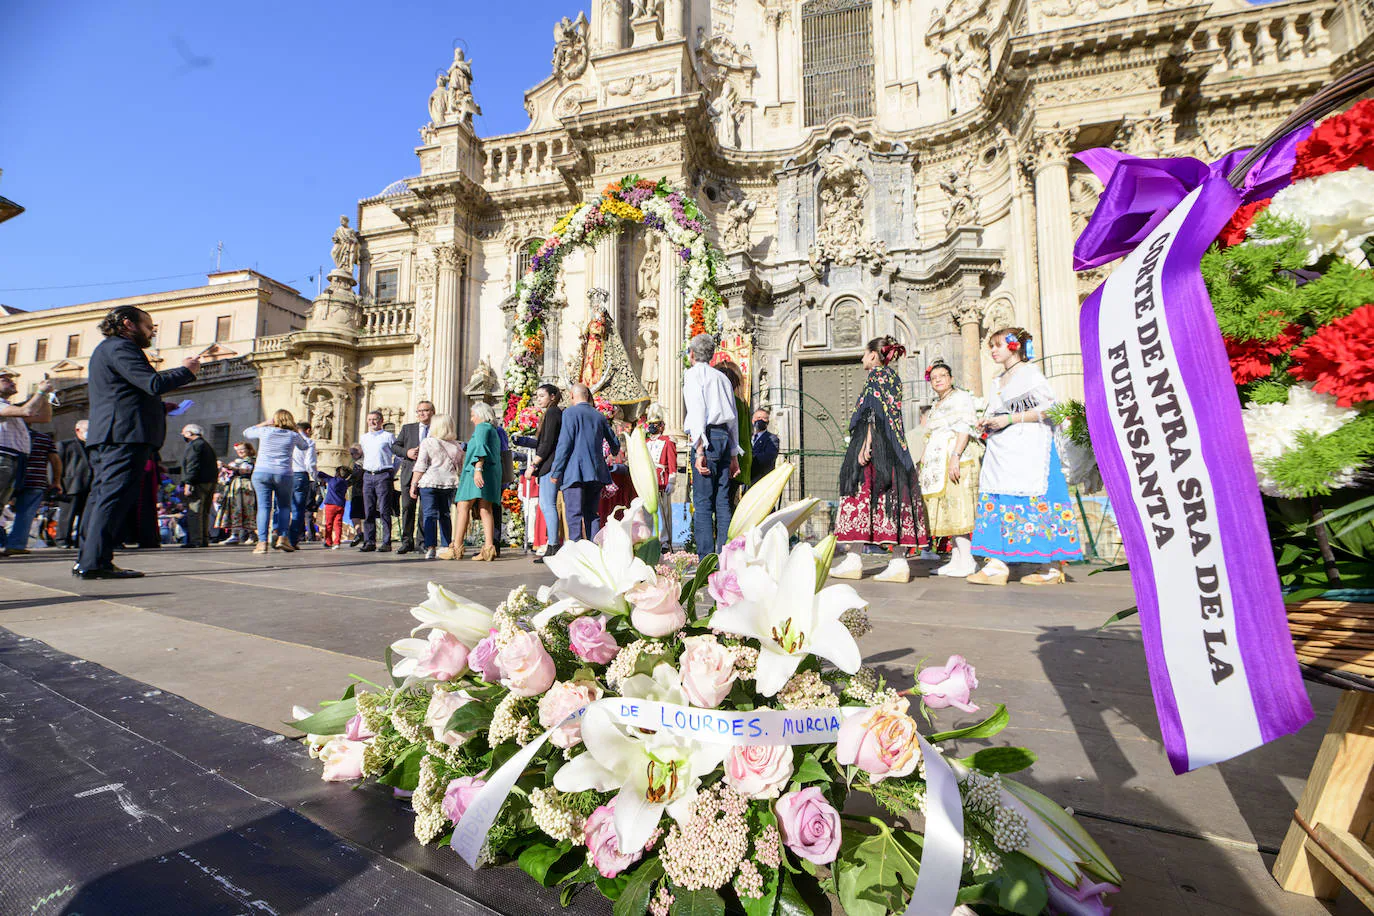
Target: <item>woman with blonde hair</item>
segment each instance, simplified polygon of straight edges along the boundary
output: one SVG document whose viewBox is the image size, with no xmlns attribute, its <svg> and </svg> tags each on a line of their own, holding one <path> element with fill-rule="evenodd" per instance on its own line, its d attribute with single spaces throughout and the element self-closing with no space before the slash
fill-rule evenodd
<svg viewBox="0 0 1374 916">
<path fill-rule="evenodd" d="M 472 559 L 480 561 L 495 560 L 495 518 L 494 507 L 501 499 L 503 469 L 500 437 L 495 427 L 497 416 L 494 406 L 483 401 L 472 404 L 469 416 L 475 427 L 466 447 L 465 459 L 454 498 L 457 505 L 457 521 L 454 527 L 454 539 L 450 548 L 437 555 L 444 559 L 462 559 L 464 540 L 469 523 L 474 513 L 480 518 L 485 544 Z"/>
<path fill-rule="evenodd" d="M 290 410 L 278 409 L 271 419 L 244 430 L 244 437 L 258 440 L 258 456 L 251 478 L 257 501 L 257 523 L 259 542 L 254 549 L 253 554 L 266 554 L 269 550 L 269 519 L 277 534 L 276 548 L 285 552 L 296 551 L 288 537 L 291 514 L 293 483 L 292 454 L 295 449 L 308 450 L 311 443 L 297 431 L 296 421 Z"/>
<path fill-rule="evenodd" d="M 952 539 L 951 560 L 936 570 L 935 575 L 964 578 L 977 570 L 971 551 L 971 533 L 975 523 L 981 443 L 974 428 L 977 420 L 975 404 L 970 393 L 954 385 L 950 366 L 938 359 L 926 369 L 926 377 L 937 397 L 925 423 L 925 446 L 921 460 L 919 481 L 931 538 L 947 537 Z"/>
<path fill-rule="evenodd" d="M 985 416 L 977 426 L 987 434 L 987 446 L 979 481 L 978 512 L 972 539 L 972 554 L 987 558 L 984 567 L 966 578 L 973 585 L 1006 585 L 1010 563 L 1035 563 L 1041 568 L 1020 578 L 1022 584 L 1037 586 L 1054 585 L 1065 582 L 1059 562 L 1081 558 L 1077 526 L 1047 413 L 1056 399 L 1045 377 L 1029 360 L 1033 357 L 1032 336 L 1022 328 L 1009 327 L 996 330 L 988 339 L 990 357 L 1003 370 L 994 383 Z"/>
<path fill-rule="evenodd" d="M 455 424 L 449 415 L 439 415 L 432 419 L 427 437 L 421 442 L 409 486 L 410 497 L 421 502 L 422 533 L 426 559 L 435 559 L 437 554 L 437 540 L 440 536 L 447 546 L 452 543 L 452 503 L 462 472 L 465 445 L 458 443 Z"/>
</svg>

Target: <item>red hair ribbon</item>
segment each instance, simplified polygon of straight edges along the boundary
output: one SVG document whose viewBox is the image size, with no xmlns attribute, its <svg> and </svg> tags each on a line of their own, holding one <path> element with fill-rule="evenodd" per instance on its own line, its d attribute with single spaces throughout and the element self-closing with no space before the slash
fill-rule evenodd
<svg viewBox="0 0 1374 916">
<path fill-rule="evenodd" d="M 883 365 L 888 365 L 892 360 L 905 356 L 906 352 L 905 348 L 900 343 L 895 342 L 882 345 L 880 351 L 880 357 Z"/>
</svg>

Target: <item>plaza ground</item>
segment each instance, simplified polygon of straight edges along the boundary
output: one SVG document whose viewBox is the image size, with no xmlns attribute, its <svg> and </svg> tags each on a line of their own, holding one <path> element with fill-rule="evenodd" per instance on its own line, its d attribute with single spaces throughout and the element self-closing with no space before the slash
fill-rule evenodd
<svg viewBox="0 0 1374 916">
<path fill-rule="evenodd" d="M 552 582 L 550 573 L 516 552 L 494 563 L 430 561 L 308 546 L 297 554 L 253 557 L 242 547 L 124 553 L 117 561 L 148 573 L 142 580 L 79 582 L 70 577 L 71 552 L 51 549 L 0 561 L 0 628 L 0 670 L 1 726 L 35 750 L 24 759 L 85 760 L 86 797 L 123 779 L 121 789 L 105 792 L 114 822 L 167 835 L 149 840 L 159 855 L 110 856 L 121 875 L 138 862 L 194 861 L 200 868 L 181 887 L 194 896 L 199 879 L 246 857 L 239 844 L 218 841 L 189 853 L 193 813 L 168 802 L 192 777 L 251 804 L 216 808 L 215 837 L 275 832 L 300 839 L 275 862 L 283 869 L 301 855 L 300 870 L 320 881 L 318 894 L 293 888 L 280 912 L 346 911 L 364 897 L 393 912 L 553 912 L 558 900 L 545 892 L 518 899 L 524 875 L 485 872 L 479 881 L 447 850 L 419 849 L 397 804 L 376 791 L 325 784 L 297 746 L 267 732 L 289 735 L 290 706 L 338 697 L 351 673 L 382 682 L 381 649 L 410 629 L 409 607 L 421 600 L 430 577 L 492 607 L 515 585 Z M 1303 731 L 1230 762 L 1182 776 L 1173 776 L 1162 749 L 1137 626 L 1129 623 L 1098 631 L 1107 616 L 1134 603 L 1127 576 L 1076 569 L 1075 582 L 1063 588 L 976 588 L 959 581 L 920 577 L 905 585 L 859 582 L 875 629 L 860 645 L 893 684 L 908 685 L 915 665 L 960 653 L 978 668 L 980 705 L 1008 704 L 1013 723 L 994 743 L 1026 745 L 1040 756 L 1024 780 L 1074 809 L 1127 878 L 1115 911 L 1119 916 L 1189 914 L 1312 914 L 1360 912 L 1348 896 L 1331 906 L 1280 892 L 1268 873 L 1337 698 L 1336 689 L 1308 684 L 1317 716 Z M 1 867 L 0 909 L 60 913 L 82 889 L 55 864 L 47 877 Z M 114 760 L 71 739 L 62 721 L 25 724 L 13 707 L 19 696 L 29 697 L 30 715 L 58 707 L 89 739 L 107 728 L 131 760 Z M 22 769 L 0 764 L 0 813 L 25 812 L 26 787 L 13 784 Z M 246 902 L 216 878 L 203 893 L 236 911 Z M 329 869 L 313 867 L 302 849 L 332 849 Z M 136 868 L 111 886 L 128 887 L 148 877 Z M 974 719 L 957 713 L 940 718 L 942 728 Z M 29 819 L 29 830 L 46 837 L 49 825 Z M 166 759 L 161 784 L 150 761 Z M 339 855 L 355 864 L 338 871 Z M 45 817 L 29 803 L 29 818 Z"/>
</svg>

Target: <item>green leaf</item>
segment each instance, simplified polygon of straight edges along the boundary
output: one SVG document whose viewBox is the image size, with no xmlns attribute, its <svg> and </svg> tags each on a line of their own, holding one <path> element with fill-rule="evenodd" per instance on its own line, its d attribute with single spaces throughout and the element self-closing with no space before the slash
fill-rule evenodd
<svg viewBox="0 0 1374 916">
<path fill-rule="evenodd" d="M 331 703 L 319 712 L 305 718 L 287 723 L 307 734 L 332 735 L 343 734 L 349 721 L 357 714 L 357 697 L 348 697 L 341 701 Z"/>
<path fill-rule="evenodd" d="M 404 679 L 396 677 L 393 673 L 395 665 L 394 652 L 389 644 L 384 651 L 384 659 L 387 671 L 394 687 L 399 687 L 404 683 Z"/>
<path fill-rule="evenodd" d="M 705 588 L 710 575 L 718 568 L 719 559 L 717 555 L 712 554 L 701 560 L 694 575 L 693 579 L 683 586 L 680 596 L 680 602 L 682 606 L 690 611 L 694 608 L 695 596 L 700 589 Z"/>
<path fill-rule="evenodd" d="M 356 683 L 351 683 L 346 690 L 341 698 L 341 701 L 345 701 L 354 698 L 356 690 Z"/>
<path fill-rule="evenodd" d="M 1038 916 L 1048 904 L 1048 893 L 1044 878 L 1039 866 L 1027 857 L 1019 853 L 1011 853 L 1002 855 L 1002 867 L 999 873 L 1000 890 L 997 904 L 1004 909 L 1022 916 Z"/>
<path fill-rule="evenodd" d="M 763 895 L 758 898 L 751 898 L 740 895 L 739 900 L 741 906 L 747 916 L 774 916 L 779 892 L 780 870 L 761 866 L 759 870 L 763 880 Z M 777 821 L 772 809 L 764 806 L 753 824 L 758 831 L 770 825 L 776 826 Z"/>
<path fill-rule="evenodd" d="M 1132 606 L 1132 607 L 1119 611 L 1112 615 L 1098 627 L 1099 631 L 1103 630 L 1112 625 L 1120 622 L 1139 613 L 1138 606 Z"/>
<path fill-rule="evenodd" d="M 654 886 L 665 874 L 661 861 L 656 857 L 646 861 L 630 874 L 627 883 L 620 896 L 615 902 L 612 916 L 642 916 L 647 912 L 649 902 Z"/>
<path fill-rule="evenodd" d="M 716 890 L 708 888 L 692 890 L 685 890 L 673 888 L 674 899 L 670 912 L 671 916 L 725 916 L 725 902 Z"/>
<path fill-rule="evenodd" d="M 974 725 L 958 729 L 941 732 L 931 735 L 928 739 L 931 743 L 952 740 L 993 737 L 1008 726 L 1010 718 L 1004 704 L 998 704 L 994 712 L 983 721 Z"/>
<path fill-rule="evenodd" d="M 566 840 L 555 846 L 539 842 L 533 844 L 520 853 L 518 860 L 519 867 L 543 886 L 548 887 L 558 882 L 549 879 L 550 870 L 573 848 L 571 842 Z"/>
<path fill-rule="evenodd" d="M 809 783 L 830 781 L 830 776 L 819 761 L 814 752 L 809 752 L 802 759 L 793 776 L 792 788 L 795 792 L 798 787 Z"/>
<path fill-rule="evenodd" d="M 914 855 L 908 844 L 900 842 L 890 829 L 886 829 L 868 838 L 855 850 L 855 857 L 866 864 L 860 881 L 864 886 L 858 898 L 881 904 L 890 911 L 899 913 L 903 911 L 919 870 L 919 854 Z"/>
<path fill-rule="evenodd" d="M 635 556 L 651 567 L 657 566 L 662 556 L 662 545 L 658 538 L 651 538 L 637 546 L 634 552 Z"/>
<path fill-rule="evenodd" d="M 396 759 L 391 768 L 377 780 L 381 784 L 407 791 L 413 791 L 417 788 L 420 774 L 420 765 L 425 755 L 425 745 L 417 743 L 404 750 Z"/>
<path fill-rule="evenodd" d="M 1038 758 L 1035 753 L 1025 748 L 1017 747 L 996 747 L 982 749 L 960 762 L 986 773 L 1012 773 L 1021 771 L 1033 765 Z"/>
<path fill-rule="evenodd" d="M 606 898 L 613 901 L 618 900 L 629 882 L 629 878 L 623 874 L 611 879 L 597 876 L 594 883 Z"/>
<path fill-rule="evenodd" d="M 522 749 L 513 739 L 502 743 L 493 749 L 490 762 L 487 768 L 490 772 L 494 773 L 507 761 Z"/>
<path fill-rule="evenodd" d="M 445 731 L 472 732 L 486 729 L 491 723 L 494 713 L 494 709 L 482 703 L 476 702 L 469 702 L 453 712 L 445 727 Z"/>
<path fill-rule="evenodd" d="M 790 873 L 784 871 L 781 875 L 778 900 L 778 916 L 814 916 L 814 911 L 797 887 Z M 847 916 L 868 916 L 859 910 L 846 910 Z M 884 916 L 879 912 L 876 916 Z"/>
<path fill-rule="evenodd" d="M 996 904 L 999 881 L 989 881 L 961 887 L 955 902 L 960 905 L 970 905 L 980 903 Z"/>
</svg>

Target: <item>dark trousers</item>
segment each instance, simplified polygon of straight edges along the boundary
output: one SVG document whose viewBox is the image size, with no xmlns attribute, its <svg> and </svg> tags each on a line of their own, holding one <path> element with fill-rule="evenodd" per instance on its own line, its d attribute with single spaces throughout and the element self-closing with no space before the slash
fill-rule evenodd
<svg viewBox="0 0 1374 916">
<path fill-rule="evenodd" d="M 452 542 L 452 503 L 456 490 L 452 488 L 419 488 L 422 511 L 422 542 L 425 549 L 438 547 L 441 539 L 445 546 Z"/>
<path fill-rule="evenodd" d="M 147 444 L 113 443 L 91 446 L 89 450 L 93 481 L 87 505 L 87 518 L 82 528 L 83 538 L 77 563 L 81 570 L 93 570 L 112 566 L 116 543 L 139 499 L 145 468 L 153 449 Z"/>
<path fill-rule="evenodd" d="M 732 512 L 730 502 L 730 474 L 731 456 L 729 434 L 724 426 L 712 426 L 706 430 L 706 463 L 710 474 L 704 476 L 695 471 L 695 454 L 690 452 L 689 461 L 693 462 L 692 492 L 694 535 L 698 556 L 703 558 L 722 549 L 727 542 Z"/>
<path fill-rule="evenodd" d="M 409 491 L 409 478 L 402 482 L 400 493 L 400 526 L 399 539 L 403 547 L 408 546 L 413 547 L 419 543 L 423 534 L 423 507 L 419 499 L 411 498 Z"/>
<path fill-rule="evenodd" d="M 389 546 L 391 542 L 390 503 L 393 491 L 393 472 L 389 470 L 380 472 L 365 472 L 363 484 L 364 510 L 364 544 L 377 546 L 377 522 L 381 520 L 382 534 L 382 546 Z"/>
<path fill-rule="evenodd" d="M 310 476 L 307 472 L 292 472 L 292 502 L 290 532 L 290 540 L 293 546 L 301 541 L 306 532 L 310 498 L 312 494 L 313 486 Z"/>
<path fill-rule="evenodd" d="M 90 490 L 79 490 L 67 494 L 68 498 L 60 503 L 57 527 L 57 542 L 60 546 L 69 547 L 75 546 L 79 531 L 74 535 L 74 523 L 77 518 L 84 518 Z"/>
<path fill-rule="evenodd" d="M 185 522 L 187 537 L 187 544 L 192 547 L 208 547 L 213 513 L 213 500 L 216 484 L 213 480 L 209 482 L 188 484 L 189 492 L 186 497 L 187 512 Z"/>
<path fill-rule="evenodd" d="M 598 482 L 572 483 L 562 490 L 564 499 L 569 541 L 588 540 L 593 539 L 600 530 L 599 501 L 603 485 Z"/>
</svg>

